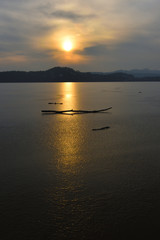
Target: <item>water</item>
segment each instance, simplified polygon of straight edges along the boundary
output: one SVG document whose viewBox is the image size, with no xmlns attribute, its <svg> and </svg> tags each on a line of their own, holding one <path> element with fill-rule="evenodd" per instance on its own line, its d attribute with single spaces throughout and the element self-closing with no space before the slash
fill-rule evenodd
<svg viewBox="0 0 160 240">
<path fill-rule="evenodd" d="M 64 239 L 83 240 L 98 239 L 144 239 L 148 236 L 152 238 L 159 233 L 160 197 L 160 147 L 160 83 L 121 83 L 70 83 L 24 84 L 0 84 L 0 198 L 1 228 L 0 239 L 5 240 L 15 239 L 19 240 Z M 106 113 L 75 115 L 64 115 L 42 114 L 41 109 L 54 109 L 58 110 L 69 109 L 85 109 L 89 110 L 106 108 L 110 106 L 114 107 Z M 99 128 L 108 126 L 111 128 L 101 131 L 92 131 L 93 128 Z M 63 104 L 48 105 L 48 102 L 63 102 Z"/>
</svg>

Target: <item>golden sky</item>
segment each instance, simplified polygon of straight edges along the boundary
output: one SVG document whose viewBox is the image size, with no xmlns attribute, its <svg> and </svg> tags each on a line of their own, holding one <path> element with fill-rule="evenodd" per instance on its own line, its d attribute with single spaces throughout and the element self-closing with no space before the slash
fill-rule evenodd
<svg viewBox="0 0 160 240">
<path fill-rule="evenodd" d="M 64 0 L 42 0 L 27 1 L 21 0 L 0 0 L 0 71 L 9 70 L 44 70 L 56 66 L 68 66 L 83 71 L 111 71 L 121 69 L 146 68 L 159 69 L 160 52 L 160 33 L 159 29 L 160 15 L 160 1 L 156 0 L 114 0 L 110 1 L 102 0 L 72 0 L 68 1 Z"/>
</svg>

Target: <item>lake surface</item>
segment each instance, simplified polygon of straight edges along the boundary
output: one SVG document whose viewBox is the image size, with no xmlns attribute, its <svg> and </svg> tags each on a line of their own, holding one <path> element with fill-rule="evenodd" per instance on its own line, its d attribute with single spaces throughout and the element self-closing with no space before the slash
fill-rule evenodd
<svg viewBox="0 0 160 240">
<path fill-rule="evenodd" d="M 68 240 L 138 239 L 144 239 L 148 236 L 152 240 L 159 233 L 160 199 L 160 83 L 137 82 L 132 83 L 44 83 L 0 84 L 0 216 L 0 240 L 39 240 L 43 239 Z M 75 109 L 92 110 L 105 108 L 110 106 L 114 107 L 105 113 L 80 114 L 74 115 L 41 114 L 41 110 L 52 109 L 58 110 Z M 107 127 L 111 128 L 99 131 L 92 131 L 93 128 Z M 48 102 L 57 102 L 64 104 L 49 105 Z"/>
</svg>

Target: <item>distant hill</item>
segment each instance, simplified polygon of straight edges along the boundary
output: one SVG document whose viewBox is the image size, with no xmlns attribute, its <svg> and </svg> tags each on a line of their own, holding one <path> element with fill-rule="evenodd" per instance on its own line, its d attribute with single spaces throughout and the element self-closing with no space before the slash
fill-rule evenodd
<svg viewBox="0 0 160 240">
<path fill-rule="evenodd" d="M 152 70 L 145 68 L 147 69 L 140 69 L 124 70 L 119 70 L 111 72 L 93 72 L 94 75 L 95 73 L 98 74 L 107 75 L 113 73 L 125 73 L 130 74 L 137 78 L 152 77 L 160 77 L 160 70 Z"/>
<path fill-rule="evenodd" d="M 147 77 L 160 77 L 160 71 L 158 70 L 142 69 L 135 69 L 131 70 L 127 70 L 129 71 L 122 70 L 117 72 L 121 72 L 134 75 L 134 77 L 142 78 Z"/>
<path fill-rule="evenodd" d="M 151 76 L 153 77 L 148 76 L 139 78 L 128 72 L 120 71 L 109 73 L 97 73 L 85 72 L 75 71 L 74 69 L 66 67 L 55 67 L 44 71 L 32 71 L 28 72 L 22 71 L 16 71 L 0 72 L 0 82 L 114 82 L 141 81 L 160 81 L 160 76 Z"/>
</svg>

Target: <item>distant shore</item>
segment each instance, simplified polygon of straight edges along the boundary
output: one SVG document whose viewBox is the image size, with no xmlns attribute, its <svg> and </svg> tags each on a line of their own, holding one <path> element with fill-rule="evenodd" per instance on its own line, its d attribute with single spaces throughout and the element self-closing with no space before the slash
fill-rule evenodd
<svg viewBox="0 0 160 240">
<path fill-rule="evenodd" d="M 160 80 L 160 76 L 155 76 L 135 77 L 134 75 L 124 72 L 103 73 L 99 73 L 85 72 L 75 71 L 74 69 L 65 67 L 55 67 L 45 71 L 31 71 L 27 72 L 23 71 L 14 71 L 0 72 L 0 83 L 30 83 L 32 82 L 36 83 L 44 82 L 42 83 L 53 82 L 159 82 Z"/>
</svg>

